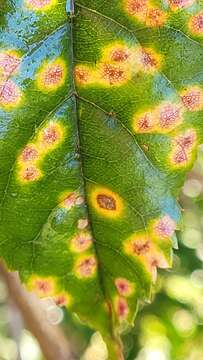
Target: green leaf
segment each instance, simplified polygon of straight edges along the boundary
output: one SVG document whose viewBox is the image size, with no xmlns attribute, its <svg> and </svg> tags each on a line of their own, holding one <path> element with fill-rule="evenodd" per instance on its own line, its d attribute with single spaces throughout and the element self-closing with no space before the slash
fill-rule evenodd
<svg viewBox="0 0 203 360">
<path fill-rule="evenodd" d="M 202 111 L 203 107 L 202 70 L 203 53 L 202 48 L 202 21 L 203 1 L 188 0 L 149 1 L 145 0 L 114 0 L 110 1 L 82 0 L 78 3 L 55 0 L 8 0 L 0 8 L 1 37 L 0 66 L 0 193 L 1 200 L 0 227 L 0 254 L 10 269 L 18 270 L 23 281 L 41 296 L 53 296 L 57 304 L 66 305 L 84 321 L 102 333 L 108 346 L 110 359 L 122 359 L 122 347 L 119 340 L 120 332 L 133 324 L 138 302 L 149 299 L 157 268 L 169 268 L 172 264 L 172 245 L 176 246 L 175 229 L 180 229 L 180 209 L 176 200 L 186 174 L 194 163 L 198 146 L 202 141 Z"/>
</svg>

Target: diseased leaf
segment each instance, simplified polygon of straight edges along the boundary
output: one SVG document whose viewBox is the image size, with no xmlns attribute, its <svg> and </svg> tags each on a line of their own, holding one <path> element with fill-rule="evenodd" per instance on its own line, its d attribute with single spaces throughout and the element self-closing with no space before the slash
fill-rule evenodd
<svg viewBox="0 0 203 360">
<path fill-rule="evenodd" d="M 1 209 L 0 232 L 0 254 L 10 268 L 17 270 L 29 289 L 37 292 L 39 296 L 52 296 L 58 305 L 66 306 L 88 324 L 102 333 L 108 346 L 110 359 L 122 359 L 122 348 L 119 338 L 120 331 L 133 324 L 138 301 L 149 300 L 152 285 L 156 278 L 157 268 L 169 268 L 172 264 L 172 245 L 176 246 L 175 230 L 180 228 L 180 210 L 176 199 L 185 177 L 195 160 L 198 145 L 202 142 L 202 111 L 203 107 L 202 66 L 203 2 L 192 0 L 149 1 L 145 0 L 114 0 L 110 1 L 82 0 L 78 3 L 55 0 L 8 0 L 1 6 L 0 97 L 0 183 Z"/>
</svg>

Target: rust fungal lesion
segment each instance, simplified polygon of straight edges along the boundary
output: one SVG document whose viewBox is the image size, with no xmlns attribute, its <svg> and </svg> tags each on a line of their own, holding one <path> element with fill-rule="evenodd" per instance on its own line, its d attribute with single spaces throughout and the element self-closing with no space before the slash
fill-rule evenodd
<svg viewBox="0 0 203 360">
<path fill-rule="evenodd" d="M 115 211 L 117 209 L 115 197 L 114 199 L 113 196 L 108 195 L 104 194 L 98 194 L 97 197 L 97 202 L 100 207 L 100 208 L 108 210 L 113 210 Z"/>
</svg>

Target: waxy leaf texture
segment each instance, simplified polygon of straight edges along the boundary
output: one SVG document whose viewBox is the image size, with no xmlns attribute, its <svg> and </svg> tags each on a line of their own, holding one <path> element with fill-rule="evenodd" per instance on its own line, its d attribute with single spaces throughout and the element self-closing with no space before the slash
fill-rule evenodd
<svg viewBox="0 0 203 360">
<path fill-rule="evenodd" d="M 31 291 L 35 291 L 40 297 L 52 297 L 58 305 L 67 307 L 93 328 L 101 332 L 108 346 L 109 359 L 123 359 L 122 348 L 119 338 L 122 330 L 133 325 L 138 303 L 150 299 L 151 289 L 157 275 L 157 268 L 169 268 L 172 264 L 172 247 L 177 245 L 175 233 L 180 227 L 181 211 L 177 201 L 177 197 L 186 175 L 195 161 L 198 145 L 203 141 L 203 47 L 203 0 L 88 0 L 71 1 L 59 0 L 0 0 L 0 250 L 0 255 L 11 270 L 18 270 L 22 280 Z"/>
</svg>

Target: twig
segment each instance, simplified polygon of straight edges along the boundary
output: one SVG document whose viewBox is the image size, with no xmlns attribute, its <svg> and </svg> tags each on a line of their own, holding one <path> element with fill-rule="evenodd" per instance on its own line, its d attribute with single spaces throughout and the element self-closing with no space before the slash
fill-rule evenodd
<svg viewBox="0 0 203 360">
<path fill-rule="evenodd" d="M 20 283 L 19 277 L 17 273 L 7 271 L 4 265 L 0 264 L 0 274 L 5 282 L 7 286 L 9 295 L 15 303 L 21 314 L 27 327 L 30 331 L 37 339 L 46 360 L 76 360 L 76 356 L 74 354 L 68 341 L 65 337 L 61 329 L 57 326 L 53 325 L 48 322 L 46 318 L 44 309 L 40 301 L 37 297 L 30 293 L 28 293 Z"/>
</svg>

